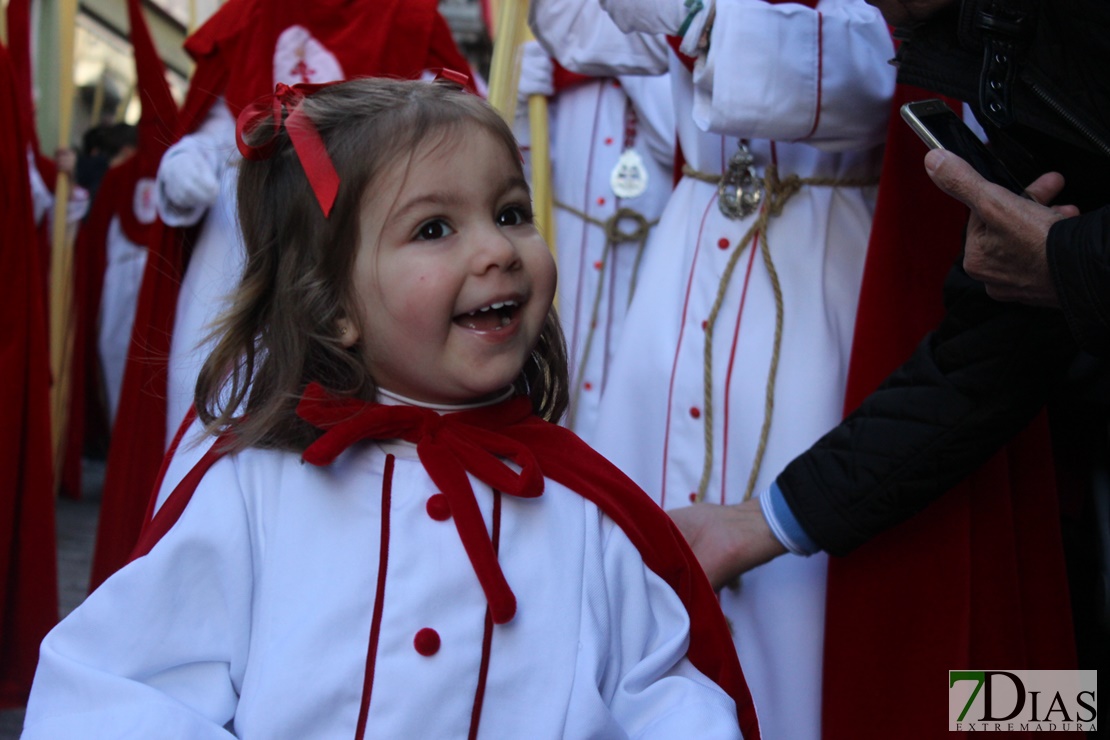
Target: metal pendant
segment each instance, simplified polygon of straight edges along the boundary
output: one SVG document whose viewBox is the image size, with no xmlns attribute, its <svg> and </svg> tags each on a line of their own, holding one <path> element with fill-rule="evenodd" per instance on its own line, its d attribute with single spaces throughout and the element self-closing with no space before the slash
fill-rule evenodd
<svg viewBox="0 0 1110 740">
<path fill-rule="evenodd" d="M 749 149 L 743 141 L 738 141 L 738 150 L 729 160 L 727 168 L 718 185 L 719 196 L 718 201 L 719 209 L 726 218 L 736 220 L 748 217 L 759 209 L 764 196 L 764 183 L 757 174 L 753 166 L 754 159 Z"/>
<path fill-rule="evenodd" d="M 626 149 L 620 156 L 611 174 L 610 184 L 614 194 L 620 198 L 627 199 L 635 198 L 647 191 L 649 175 L 641 155 L 633 149 Z"/>
</svg>

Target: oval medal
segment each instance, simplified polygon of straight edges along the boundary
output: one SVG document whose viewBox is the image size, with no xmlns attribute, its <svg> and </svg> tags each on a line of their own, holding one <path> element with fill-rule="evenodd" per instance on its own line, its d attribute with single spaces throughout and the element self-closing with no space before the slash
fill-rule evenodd
<svg viewBox="0 0 1110 740">
<path fill-rule="evenodd" d="M 646 191 L 648 184 L 648 172 L 639 153 L 632 149 L 626 149 L 620 156 L 611 174 L 610 181 L 611 187 L 615 195 L 624 199 L 630 199 L 638 197 Z"/>
</svg>

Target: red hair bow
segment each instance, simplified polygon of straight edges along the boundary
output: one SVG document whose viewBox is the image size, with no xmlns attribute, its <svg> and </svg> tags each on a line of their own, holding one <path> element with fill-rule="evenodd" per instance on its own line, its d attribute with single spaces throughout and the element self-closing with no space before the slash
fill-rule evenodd
<svg viewBox="0 0 1110 740">
<path fill-rule="evenodd" d="M 336 199 L 339 183 L 339 177 L 329 156 L 325 145 L 312 121 L 300 109 L 300 102 L 307 96 L 334 83 L 320 84 L 298 84 L 291 86 L 278 82 L 271 100 L 255 102 L 243 109 L 237 118 L 236 133 L 236 144 L 244 158 L 257 161 L 266 159 L 273 155 L 278 134 L 283 124 L 324 215 L 328 217 Z M 256 146 L 251 146 L 244 141 L 244 132 L 255 128 L 258 123 L 272 114 L 272 133 L 266 140 Z M 283 107 L 289 112 L 283 121 Z"/>
</svg>

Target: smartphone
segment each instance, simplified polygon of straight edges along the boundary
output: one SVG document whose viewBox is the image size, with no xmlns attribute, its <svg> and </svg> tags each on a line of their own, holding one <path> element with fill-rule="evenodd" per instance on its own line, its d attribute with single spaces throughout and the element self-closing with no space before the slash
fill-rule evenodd
<svg viewBox="0 0 1110 740">
<path fill-rule="evenodd" d="M 1025 197 L 1029 197 L 1023 186 L 1008 170 L 1005 166 L 951 108 L 940 99 L 929 99 L 905 104 L 900 109 L 902 117 L 926 144 L 932 149 L 940 148 L 953 152 L 969 163 L 982 177 Z"/>
</svg>

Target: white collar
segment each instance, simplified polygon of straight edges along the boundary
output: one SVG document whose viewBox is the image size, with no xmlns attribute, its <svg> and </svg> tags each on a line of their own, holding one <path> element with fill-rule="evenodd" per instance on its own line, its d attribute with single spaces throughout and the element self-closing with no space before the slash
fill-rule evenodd
<svg viewBox="0 0 1110 740">
<path fill-rule="evenodd" d="M 490 406 L 501 402 L 509 398 L 513 393 L 513 387 L 507 387 L 499 396 L 480 402 L 460 404 L 438 404 L 419 401 L 383 388 L 378 388 L 378 402 L 385 405 L 404 405 L 431 409 L 441 413 L 447 413 Z"/>
</svg>

